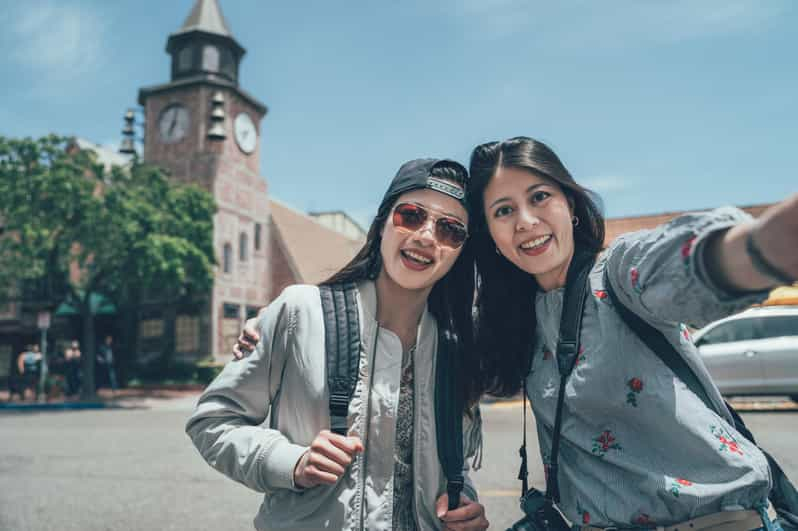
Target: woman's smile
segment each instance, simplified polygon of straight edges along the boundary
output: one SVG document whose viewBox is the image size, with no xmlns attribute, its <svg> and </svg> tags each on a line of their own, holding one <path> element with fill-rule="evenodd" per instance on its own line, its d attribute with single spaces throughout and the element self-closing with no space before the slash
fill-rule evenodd
<svg viewBox="0 0 798 531">
<path fill-rule="evenodd" d="M 521 252 L 529 256 L 538 256 L 544 253 L 549 248 L 553 238 L 553 234 L 548 234 L 542 236 L 530 239 L 521 244 L 519 248 Z"/>
<path fill-rule="evenodd" d="M 433 257 L 423 251 L 416 249 L 402 249 L 400 253 L 403 265 L 409 269 L 416 271 L 422 271 L 434 265 L 435 261 Z"/>
</svg>

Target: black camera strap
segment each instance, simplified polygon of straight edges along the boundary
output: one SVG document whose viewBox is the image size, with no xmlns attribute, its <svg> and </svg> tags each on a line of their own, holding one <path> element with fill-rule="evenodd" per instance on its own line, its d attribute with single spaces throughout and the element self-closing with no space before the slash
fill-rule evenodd
<svg viewBox="0 0 798 531">
<path fill-rule="evenodd" d="M 587 296 L 589 275 L 595 260 L 595 255 L 591 253 L 576 253 L 573 258 L 568 270 L 556 353 L 560 382 L 549 463 L 545 464 L 546 498 L 555 503 L 559 501 L 558 468 L 559 445 L 566 383 L 577 361 L 580 348 L 580 332 L 585 303 Z M 519 451 L 522 461 L 519 477 L 522 481 L 522 497 L 527 491 L 526 420 L 526 377 L 523 381 L 524 418 L 523 443 Z"/>
</svg>

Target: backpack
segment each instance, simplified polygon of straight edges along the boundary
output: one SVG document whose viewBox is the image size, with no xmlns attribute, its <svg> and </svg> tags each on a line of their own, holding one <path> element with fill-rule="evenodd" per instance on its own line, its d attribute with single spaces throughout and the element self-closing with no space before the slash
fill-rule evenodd
<svg viewBox="0 0 798 531">
<path fill-rule="evenodd" d="M 341 435 L 347 435 L 347 419 L 348 407 L 353 395 L 357 381 L 360 356 L 360 329 L 355 285 L 351 283 L 319 286 L 325 329 L 325 350 L 331 431 Z M 436 358 L 435 407 L 437 450 L 440 463 L 447 481 L 447 491 L 450 510 L 457 508 L 464 483 L 463 468 L 464 462 L 462 428 L 463 403 L 458 388 L 457 337 L 439 326 Z"/>
</svg>

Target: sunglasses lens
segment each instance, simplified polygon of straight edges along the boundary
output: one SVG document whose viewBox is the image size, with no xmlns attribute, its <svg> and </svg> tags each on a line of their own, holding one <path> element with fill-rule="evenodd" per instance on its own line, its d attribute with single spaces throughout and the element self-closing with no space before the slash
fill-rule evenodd
<svg viewBox="0 0 798 531">
<path fill-rule="evenodd" d="M 427 218 L 427 212 L 423 209 L 417 206 L 409 204 L 400 204 L 395 208 L 393 216 L 393 223 L 396 227 L 400 227 L 412 231 L 418 230 L 419 228 L 423 226 Z"/>
<path fill-rule="evenodd" d="M 458 248 L 463 244 L 467 237 L 467 230 L 462 224 L 456 221 L 444 218 L 440 218 L 436 223 L 436 236 L 439 242 L 443 245 L 454 248 Z"/>
<path fill-rule="evenodd" d="M 395 206 L 393 217 L 393 226 L 410 231 L 416 231 L 423 227 L 427 221 L 429 215 L 427 210 L 417 205 L 406 203 Z M 441 217 L 435 221 L 435 236 L 440 244 L 452 248 L 458 248 L 463 244 L 467 237 L 467 229 L 463 224 L 454 219 Z"/>
</svg>

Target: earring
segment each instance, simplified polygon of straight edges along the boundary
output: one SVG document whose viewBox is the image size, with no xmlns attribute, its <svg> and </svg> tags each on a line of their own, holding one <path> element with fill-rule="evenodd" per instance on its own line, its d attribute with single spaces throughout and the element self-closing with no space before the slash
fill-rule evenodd
<svg viewBox="0 0 798 531">
<path fill-rule="evenodd" d="M 572 223 L 574 227 L 580 226 L 579 225 L 580 221 L 578 217 L 575 214 L 572 218 Z"/>
</svg>

